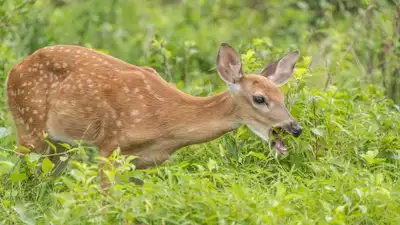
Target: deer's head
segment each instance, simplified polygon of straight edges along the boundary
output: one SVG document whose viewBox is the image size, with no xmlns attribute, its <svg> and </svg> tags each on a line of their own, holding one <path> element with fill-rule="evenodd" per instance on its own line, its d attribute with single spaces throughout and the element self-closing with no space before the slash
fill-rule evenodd
<svg viewBox="0 0 400 225">
<path fill-rule="evenodd" d="M 217 70 L 221 78 L 228 84 L 230 92 L 233 94 L 238 110 L 238 116 L 242 124 L 244 124 L 257 135 L 267 142 L 270 134 L 275 134 L 277 137 L 275 141 L 275 146 L 279 153 L 285 154 L 286 150 L 281 138 L 272 128 L 281 128 L 288 133 L 296 137 L 300 136 L 302 130 L 297 121 L 295 121 L 284 104 L 284 96 L 278 87 L 286 82 L 292 75 L 294 67 L 299 57 L 299 51 L 294 51 L 289 53 L 273 63 L 264 68 L 259 74 L 249 74 L 245 76 L 242 69 L 242 65 L 240 57 L 232 47 L 225 43 L 220 46 L 217 58 Z"/>
</svg>

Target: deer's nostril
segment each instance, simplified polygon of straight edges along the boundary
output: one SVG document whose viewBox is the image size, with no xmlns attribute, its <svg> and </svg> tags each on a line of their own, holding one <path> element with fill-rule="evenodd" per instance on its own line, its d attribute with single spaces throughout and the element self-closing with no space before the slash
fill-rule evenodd
<svg viewBox="0 0 400 225">
<path fill-rule="evenodd" d="M 294 137 L 298 137 L 300 136 L 302 132 L 302 128 L 297 124 L 293 126 L 292 129 L 292 134 Z"/>
</svg>

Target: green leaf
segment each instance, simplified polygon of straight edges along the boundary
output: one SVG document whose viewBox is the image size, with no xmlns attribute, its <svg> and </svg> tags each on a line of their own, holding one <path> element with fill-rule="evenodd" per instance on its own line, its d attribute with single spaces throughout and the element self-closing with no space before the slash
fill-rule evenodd
<svg viewBox="0 0 400 225">
<path fill-rule="evenodd" d="M 62 176 L 61 178 L 64 184 L 71 190 L 73 190 L 74 182 L 69 178 L 65 176 Z"/>
<path fill-rule="evenodd" d="M 375 150 L 373 151 L 368 151 L 364 154 L 361 154 L 361 157 L 365 160 L 370 164 L 373 164 L 384 161 L 385 160 L 381 158 L 377 158 L 378 153 L 379 155 L 379 150 Z"/>
<path fill-rule="evenodd" d="M 211 159 L 210 158 L 207 164 L 208 169 L 211 171 L 215 169 L 216 170 L 218 170 L 218 164 L 215 160 Z"/>
<path fill-rule="evenodd" d="M 247 126 L 240 126 L 236 131 L 236 137 L 240 139 L 245 140 L 249 138 L 250 136 L 250 135 L 247 128 L 245 127 Z"/>
<path fill-rule="evenodd" d="M 318 128 L 312 128 L 311 131 L 316 135 L 322 137 L 323 135 L 323 130 L 322 130 Z"/>
<path fill-rule="evenodd" d="M 26 209 L 26 207 L 20 204 L 17 205 L 13 207 L 13 208 L 18 215 L 19 215 L 19 219 L 25 224 L 31 225 L 35 225 L 36 223 L 35 219 L 30 215 L 29 210 Z"/>
<path fill-rule="evenodd" d="M 284 198 L 284 197 L 286 193 L 286 189 L 284 184 L 280 182 L 277 182 L 276 185 L 276 191 L 277 189 L 276 196 L 279 198 Z"/>
<path fill-rule="evenodd" d="M 43 172 L 43 173 L 47 174 L 48 173 L 53 169 L 54 165 L 51 161 L 52 160 L 50 160 L 46 157 L 42 162 L 42 168 L 41 168 Z"/>
<path fill-rule="evenodd" d="M 363 214 L 366 214 L 368 210 L 368 207 L 364 205 L 360 205 L 358 206 L 360 210 Z"/>
<path fill-rule="evenodd" d="M 28 147 L 22 146 L 18 146 L 17 149 L 23 151 L 27 153 L 30 152 L 30 149 L 26 148 Z"/>
<path fill-rule="evenodd" d="M 71 148 L 71 146 L 67 143 L 60 143 L 59 145 L 63 147 L 68 150 L 72 149 Z"/>
<path fill-rule="evenodd" d="M 1 127 L 0 128 L 0 139 L 3 138 L 4 138 L 10 135 L 11 133 L 11 128 Z"/>
<path fill-rule="evenodd" d="M 29 156 L 28 160 L 30 161 L 28 162 L 33 162 L 38 160 L 39 158 L 40 160 L 40 155 L 36 153 L 30 153 Z"/>
<path fill-rule="evenodd" d="M 81 181 L 85 180 L 85 175 L 80 171 L 76 169 L 72 169 L 70 172 L 70 175 L 78 182 L 83 182 Z"/>
<path fill-rule="evenodd" d="M 248 156 L 252 156 L 262 160 L 267 160 L 267 157 L 262 153 L 252 152 L 252 151 L 248 153 Z"/>
<path fill-rule="evenodd" d="M 27 179 L 27 175 L 24 173 L 14 172 L 10 174 L 10 179 L 15 183 L 21 181 L 23 181 Z"/>
<path fill-rule="evenodd" d="M 44 141 L 55 151 L 53 152 L 57 152 L 57 149 L 55 145 L 49 141 L 47 140 Z"/>
<path fill-rule="evenodd" d="M 9 161 L 0 161 L 0 176 L 9 172 L 10 172 L 10 171 L 13 167 L 14 165 L 15 164 Z"/>
</svg>

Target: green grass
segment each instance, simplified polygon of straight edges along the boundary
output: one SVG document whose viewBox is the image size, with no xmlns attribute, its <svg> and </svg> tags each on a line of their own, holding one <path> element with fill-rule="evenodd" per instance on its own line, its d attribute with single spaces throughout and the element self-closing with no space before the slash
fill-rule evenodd
<svg viewBox="0 0 400 225">
<path fill-rule="evenodd" d="M 47 172 L 47 167 L 37 161 L 38 157 L 34 153 L 19 162 L 11 151 L 3 151 L 2 171 L 9 170 L 2 177 L 0 189 L 3 223 L 8 224 L 28 223 L 79 224 L 120 224 L 136 222 L 155 224 L 340 224 L 396 224 L 400 222 L 399 145 L 399 111 L 394 110 L 390 102 L 380 99 L 381 93 L 372 88 L 368 98 L 362 99 L 357 89 L 346 92 L 309 93 L 306 88 L 291 97 L 297 99 L 291 111 L 299 110 L 297 117 L 305 129 L 301 138 L 286 137 L 291 155 L 284 158 L 278 157 L 268 144 L 261 141 L 243 127 L 212 142 L 187 147 L 176 154 L 164 165 L 151 170 L 135 171 L 127 158 L 115 155 L 108 160 L 118 160 L 125 166 L 108 170 L 108 174 L 112 181 L 116 173 L 122 177 L 110 187 L 110 195 L 105 195 L 100 188 L 98 178 L 98 165 L 95 158 L 97 151 L 79 146 L 75 149 L 76 153 L 66 172 L 56 179 L 49 178 L 45 173 L 36 173 L 35 166 Z M 140 188 L 127 180 L 130 175 L 144 180 L 144 185 Z M 9 144 L 2 145 L 2 149 L 12 149 Z M 308 101 L 311 96 L 320 100 Z M 316 119 L 318 127 L 312 127 Z M 10 143 L 14 136 L 8 136 Z M 373 105 L 374 113 L 369 110 Z"/>
<path fill-rule="evenodd" d="M 97 49 L 134 64 L 152 66 L 168 81 L 170 75 L 176 87 L 192 95 L 203 96 L 219 92 L 226 87 L 215 72 L 215 58 L 220 42 L 228 42 L 241 53 L 245 73 L 250 73 L 294 49 L 300 49 L 301 57 L 296 66 L 295 78 L 281 88 L 285 92 L 287 108 L 304 129 L 300 138 L 284 137 L 290 155 L 283 157 L 277 155 L 274 149 L 243 127 L 210 142 L 186 147 L 177 152 L 163 165 L 153 169 L 138 171 L 128 162 L 132 159 L 116 154 L 106 160 L 110 163 L 117 161 L 124 166 L 108 169 L 107 174 L 112 183 L 109 194 L 102 193 L 98 178 L 98 151 L 91 147 L 78 145 L 70 149 L 74 154 L 65 172 L 55 179 L 48 175 L 54 165 L 45 156 L 32 153 L 20 159 L 14 152 L 15 134 L 5 102 L 4 85 L 0 86 L 0 225 L 29 224 L 282 224 L 400 224 L 400 85 L 398 77 L 400 53 L 397 43 L 400 37 L 398 1 L 374 1 L 296 0 L 263 2 L 254 0 L 228 1 L 112 0 L 100 5 L 98 1 L 60 0 L 26 0 L 0 1 L 0 80 L 4 84 L 8 72 L 12 66 L 40 47 L 55 44 L 76 44 Z M 138 186 L 129 181 L 129 176 L 144 180 L 144 186 Z M 114 182 L 116 173 L 120 179 Z"/>
</svg>

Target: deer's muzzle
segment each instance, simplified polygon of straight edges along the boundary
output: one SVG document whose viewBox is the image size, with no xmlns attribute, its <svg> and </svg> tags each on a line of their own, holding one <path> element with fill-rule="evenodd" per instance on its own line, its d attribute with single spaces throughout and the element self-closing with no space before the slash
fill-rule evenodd
<svg viewBox="0 0 400 225">
<path fill-rule="evenodd" d="M 295 137 L 299 137 L 301 134 L 302 133 L 302 129 L 300 125 L 295 121 L 294 121 L 290 123 L 285 126 L 284 129 L 289 133 Z"/>
</svg>

